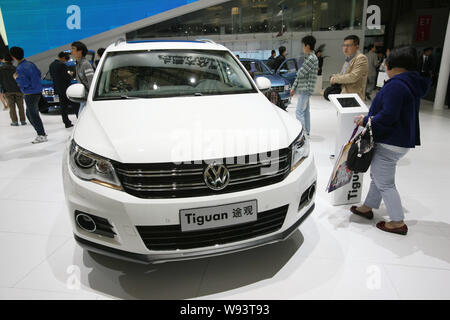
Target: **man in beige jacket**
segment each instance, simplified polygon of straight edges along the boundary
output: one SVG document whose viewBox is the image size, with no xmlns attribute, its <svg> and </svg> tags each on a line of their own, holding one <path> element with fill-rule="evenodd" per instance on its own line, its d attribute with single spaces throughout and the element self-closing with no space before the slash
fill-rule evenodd
<svg viewBox="0 0 450 320">
<path fill-rule="evenodd" d="M 331 84 L 341 84 L 342 89 L 342 93 L 357 93 L 364 102 L 366 96 L 365 92 L 368 73 L 368 60 L 366 56 L 359 51 L 359 38 L 355 35 L 351 35 L 344 38 L 343 51 L 346 56 L 346 59 L 340 74 L 334 74 L 330 80 Z"/>
</svg>

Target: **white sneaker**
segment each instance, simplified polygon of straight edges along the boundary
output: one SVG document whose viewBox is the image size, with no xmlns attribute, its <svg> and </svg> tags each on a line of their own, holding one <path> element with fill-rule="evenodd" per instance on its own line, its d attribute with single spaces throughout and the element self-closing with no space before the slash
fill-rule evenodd
<svg viewBox="0 0 450 320">
<path fill-rule="evenodd" d="M 45 136 L 40 136 L 40 135 L 36 137 L 34 141 L 32 141 L 32 144 L 35 144 L 45 142 L 47 141 L 47 137 Z"/>
</svg>

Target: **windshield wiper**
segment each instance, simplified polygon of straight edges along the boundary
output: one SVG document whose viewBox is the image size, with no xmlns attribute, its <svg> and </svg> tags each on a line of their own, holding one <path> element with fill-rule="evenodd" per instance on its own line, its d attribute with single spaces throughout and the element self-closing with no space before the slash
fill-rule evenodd
<svg viewBox="0 0 450 320">
<path fill-rule="evenodd" d="M 94 100 L 111 100 L 128 99 L 139 99 L 143 97 L 133 96 L 122 95 L 120 96 L 110 96 L 98 97 Z"/>
</svg>

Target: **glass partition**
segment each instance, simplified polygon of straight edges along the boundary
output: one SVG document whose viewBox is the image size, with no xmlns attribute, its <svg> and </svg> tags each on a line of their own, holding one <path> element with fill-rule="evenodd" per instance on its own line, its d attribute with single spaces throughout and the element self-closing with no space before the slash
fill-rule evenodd
<svg viewBox="0 0 450 320">
<path fill-rule="evenodd" d="M 271 33 L 279 37 L 286 32 L 291 32 L 335 30 L 343 30 L 352 28 L 361 29 L 362 25 L 362 19 L 364 0 L 359 0 L 233 0 L 184 15 L 136 30 L 127 34 L 127 40 L 158 38 L 182 37 L 199 36 L 259 33 Z"/>
</svg>

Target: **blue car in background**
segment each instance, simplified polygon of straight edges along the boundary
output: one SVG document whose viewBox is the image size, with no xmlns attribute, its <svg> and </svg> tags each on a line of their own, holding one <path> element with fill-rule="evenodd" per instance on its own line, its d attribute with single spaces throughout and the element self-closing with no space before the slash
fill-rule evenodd
<svg viewBox="0 0 450 320">
<path fill-rule="evenodd" d="M 41 113 L 49 113 L 56 114 L 60 113 L 59 97 L 54 91 L 54 85 L 49 70 L 48 70 L 41 82 L 43 87 L 42 94 L 43 99 L 39 102 L 39 109 Z M 71 59 L 65 63 L 69 70 L 73 74 L 71 84 L 77 83 L 75 74 L 76 60 Z M 95 51 L 89 49 L 86 57 L 92 64 L 94 60 L 95 56 Z M 74 113 L 77 109 L 74 102 L 70 102 L 68 113 Z M 70 50 L 64 51 L 70 54 Z"/>
<path fill-rule="evenodd" d="M 254 75 L 254 80 L 261 76 L 268 78 L 271 82 L 272 89 L 278 93 L 282 102 L 282 106 L 281 107 L 285 109 L 289 103 L 290 95 L 290 90 L 291 84 L 288 79 L 276 73 L 271 71 L 269 67 L 265 64 L 263 60 L 254 59 L 248 58 L 241 58 L 240 61 L 248 71 Z"/>
<path fill-rule="evenodd" d="M 290 84 L 291 88 L 296 78 L 297 73 L 301 66 L 303 62 L 303 57 L 299 57 L 301 58 L 290 58 L 285 60 L 277 69 L 278 70 L 272 70 L 267 66 L 267 68 L 274 74 L 281 77 L 287 81 Z M 267 60 L 263 60 L 263 63 L 267 64 Z"/>
</svg>

